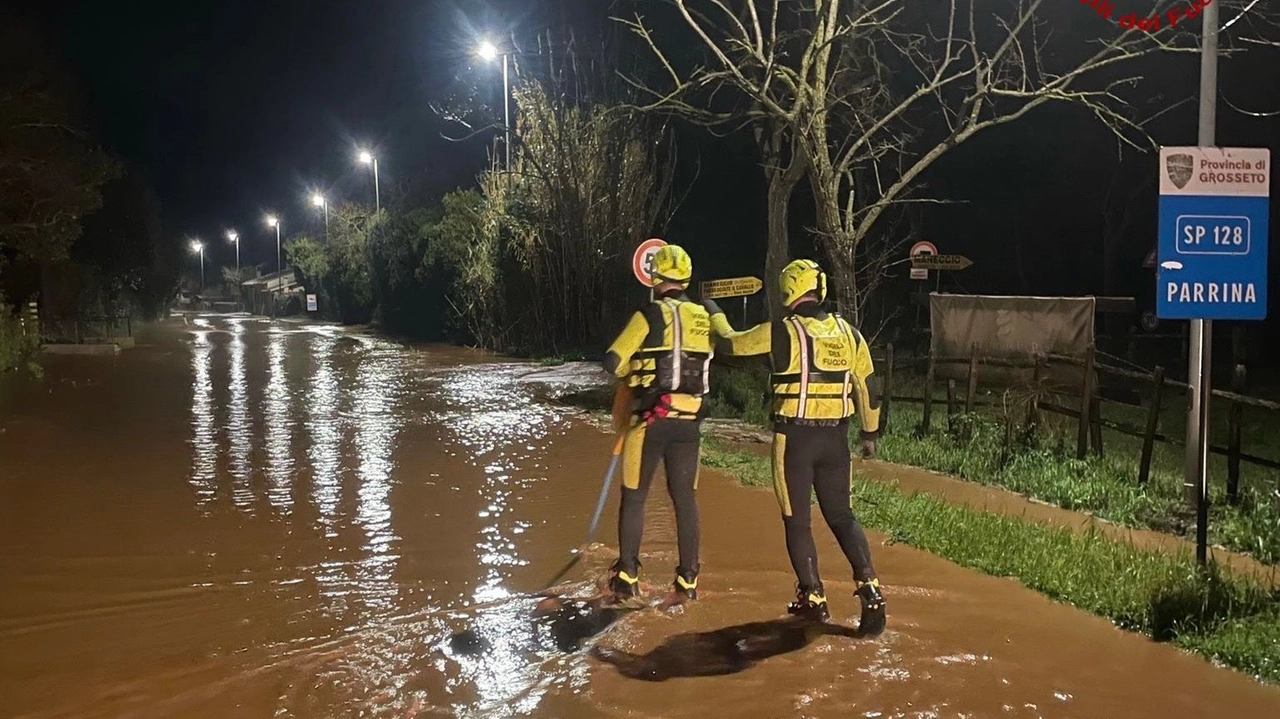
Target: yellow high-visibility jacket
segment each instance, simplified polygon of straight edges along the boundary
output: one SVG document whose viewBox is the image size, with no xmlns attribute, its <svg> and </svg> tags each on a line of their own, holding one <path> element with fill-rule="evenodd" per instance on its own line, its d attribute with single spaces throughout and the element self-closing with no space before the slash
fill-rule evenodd
<svg viewBox="0 0 1280 719">
<path fill-rule="evenodd" d="M 641 407 L 662 395 L 669 395 L 673 418 L 694 418 L 699 414 L 710 383 L 710 364 L 714 351 L 710 316 L 702 305 L 690 301 L 683 293 L 671 292 L 659 297 L 632 315 L 627 325 L 608 349 L 604 362 L 605 369 L 634 388 Z"/>
<path fill-rule="evenodd" d="M 805 303 L 796 308 L 795 312 L 779 322 L 766 322 L 742 332 L 734 332 L 723 312 L 711 317 L 713 335 L 718 336 L 717 347 L 722 353 L 735 356 L 770 355 L 772 367 L 773 411 L 775 421 L 814 420 L 836 421 L 858 416 L 863 432 L 876 432 L 879 426 L 879 409 L 872 408 L 867 382 L 874 369 L 869 347 L 862 335 L 839 315 L 827 314 L 815 303 Z"/>
</svg>

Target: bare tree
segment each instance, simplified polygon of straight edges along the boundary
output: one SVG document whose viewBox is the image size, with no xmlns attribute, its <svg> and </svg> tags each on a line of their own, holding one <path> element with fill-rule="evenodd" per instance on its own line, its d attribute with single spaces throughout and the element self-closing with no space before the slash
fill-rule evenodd
<svg viewBox="0 0 1280 719">
<path fill-rule="evenodd" d="M 670 77 L 670 88 L 649 88 L 653 105 L 690 113 L 689 96 L 704 87 L 731 88 L 750 99 L 752 109 L 739 117 L 788 138 L 802 156 L 815 199 L 820 243 L 835 274 L 839 305 L 857 321 L 864 287 L 858 280 L 859 247 L 870 237 L 888 243 L 881 227 L 888 211 L 913 203 L 939 201 L 925 193 L 924 174 L 944 154 L 984 130 L 1020 119 L 1037 108 L 1054 103 L 1070 103 L 1086 108 L 1124 142 L 1149 145 L 1123 94 L 1139 79 L 1128 73 L 1134 60 L 1155 51 L 1193 49 L 1199 24 L 1188 19 L 1153 32 L 1097 21 L 1101 36 L 1089 41 L 1054 33 L 1048 14 L 1065 12 L 1060 4 L 1037 0 L 692 0 L 669 0 L 708 58 L 707 63 L 685 75 L 675 72 L 669 48 L 640 15 L 624 21 L 646 43 Z M 1185 5 L 1174 0 L 1157 0 L 1151 11 L 1160 14 Z M 1246 15 L 1258 2 L 1230 0 Z"/>
<path fill-rule="evenodd" d="M 615 18 L 632 32 L 655 54 L 661 67 L 660 78 L 647 79 L 631 76 L 625 79 L 641 93 L 637 108 L 643 111 L 671 113 L 716 132 L 733 132 L 749 126 L 760 154 L 761 167 L 767 182 L 766 210 L 767 218 L 767 242 L 765 280 L 769 312 L 776 317 L 781 307 L 777 278 L 790 257 L 789 218 L 791 200 L 797 186 L 806 176 L 808 156 L 799 146 L 799 140 L 794 130 L 794 115 L 778 112 L 779 107 L 766 107 L 761 99 L 749 92 L 731 101 L 727 107 L 713 109 L 717 98 L 725 95 L 724 90 L 743 89 L 745 84 L 725 67 L 700 66 L 684 72 L 666 55 L 642 16 L 638 14 L 631 18 Z M 774 42 L 767 49 L 770 54 L 777 51 L 779 15 L 775 12 L 770 19 Z M 762 44 L 759 53 L 738 58 L 744 65 L 754 57 L 764 55 L 766 48 Z M 766 62 L 750 71 L 757 73 L 765 71 Z"/>
</svg>

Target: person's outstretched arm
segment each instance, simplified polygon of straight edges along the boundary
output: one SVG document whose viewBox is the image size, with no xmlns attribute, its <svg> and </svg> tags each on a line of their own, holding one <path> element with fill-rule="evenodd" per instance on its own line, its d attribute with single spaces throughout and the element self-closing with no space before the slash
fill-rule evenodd
<svg viewBox="0 0 1280 719">
<path fill-rule="evenodd" d="M 733 356 L 745 356 L 766 355 L 770 353 L 772 348 L 772 323 L 767 321 L 741 332 L 735 331 L 724 313 L 713 300 L 704 300 L 703 303 L 711 317 L 712 332 L 717 353 Z"/>
</svg>

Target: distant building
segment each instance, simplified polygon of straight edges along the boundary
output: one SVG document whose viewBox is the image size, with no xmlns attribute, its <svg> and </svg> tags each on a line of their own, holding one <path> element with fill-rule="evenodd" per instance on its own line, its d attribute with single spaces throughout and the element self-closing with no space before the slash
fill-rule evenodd
<svg viewBox="0 0 1280 719">
<path fill-rule="evenodd" d="M 240 287 L 244 310 L 253 314 L 273 316 L 299 313 L 304 305 L 305 299 L 305 290 L 296 275 L 293 267 L 243 282 Z"/>
</svg>

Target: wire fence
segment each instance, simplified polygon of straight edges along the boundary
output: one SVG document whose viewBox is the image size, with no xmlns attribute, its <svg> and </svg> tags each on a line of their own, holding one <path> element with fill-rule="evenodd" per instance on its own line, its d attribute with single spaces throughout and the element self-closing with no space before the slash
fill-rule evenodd
<svg viewBox="0 0 1280 719">
<path fill-rule="evenodd" d="M 1172 392 L 1182 392 L 1185 403 L 1189 384 L 1167 377 L 1165 368 L 1134 369 L 1103 361 L 1118 359 L 1101 354 L 1091 344 L 1082 358 L 1049 354 L 1016 359 L 981 356 L 976 344 L 968 357 L 945 357 L 931 352 L 925 356 L 895 356 L 893 344 L 886 345 L 876 364 L 883 372 L 881 419 L 886 426 L 891 420 L 893 403 L 905 402 L 923 405 L 920 425 L 914 429 L 922 436 L 931 430 L 937 385 L 944 383 L 948 416 L 958 413 L 961 401 L 966 414 L 983 405 L 978 393 L 984 366 L 1026 371 L 1031 376 L 1023 387 L 1029 396 L 1024 421 L 1034 423 L 1044 411 L 1076 420 L 1076 457 L 1082 459 L 1092 450 L 1098 457 L 1103 455 L 1103 427 L 1143 441 L 1136 480 L 1145 485 L 1150 477 L 1155 442 L 1185 447 L 1185 439 L 1160 432 L 1160 418 Z M 1232 504 L 1239 500 L 1240 469 L 1242 462 L 1280 471 L 1280 461 L 1244 451 L 1241 442 L 1246 407 L 1269 413 L 1280 412 L 1280 402 L 1244 394 L 1248 372 L 1242 363 L 1234 367 L 1230 389 L 1212 389 L 1212 395 L 1227 402 L 1226 445 L 1210 445 L 1210 452 L 1227 458 L 1227 498 Z M 1114 403 L 1146 411 L 1143 426 L 1134 426 L 1102 417 L 1103 403 Z M 923 391 L 919 396 L 895 393 L 894 374 L 923 371 Z M 1069 367 L 1081 369 L 1079 385 L 1065 392 L 1060 382 L 1051 387 L 1045 380 L 1054 368 Z M 1100 389 L 1104 381 L 1112 387 L 1124 387 L 1145 401 L 1127 402 L 1104 396 Z M 963 397 L 955 380 L 937 378 L 939 367 L 965 365 Z"/>
</svg>

